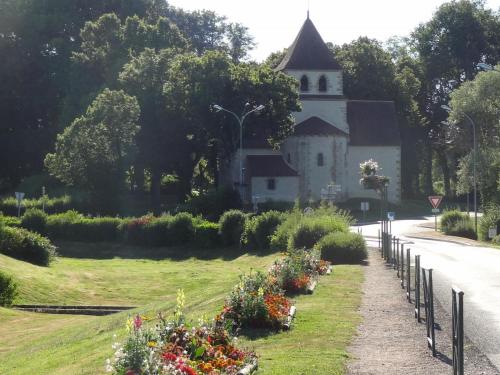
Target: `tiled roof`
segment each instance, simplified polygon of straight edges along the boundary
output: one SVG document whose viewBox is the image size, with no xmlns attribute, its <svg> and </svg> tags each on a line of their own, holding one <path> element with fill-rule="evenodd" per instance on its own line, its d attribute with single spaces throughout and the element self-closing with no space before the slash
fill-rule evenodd
<svg viewBox="0 0 500 375">
<path fill-rule="evenodd" d="M 355 146 L 398 146 L 402 144 L 393 101 L 375 101 L 361 100 L 359 101 L 347 101 L 347 119 L 349 126 L 350 145 Z"/>
<path fill-rule="evenodd" d="M 341 70 L 340 66 L 324 42 L 311 20 L 307 18 L 293 43 L 288 50 L 286 55 L 276 69 L 279 71 L 286 69 L 311 70 Z"/>
<path fill-rule="evenodd" d="M 247 155 L 247 166 L 248 176 L 253 177 L 277 177 L 294 176 L 298 176 L 297 172 L 286 163 L 281 155 Z"/>
<path fill-rule="evenodd" d="M 299 136 L 322 135 L 336 135 L 347 136 L 347 133 L 339 129 L 332 124 L 327 122 L 316 116 L 313 116 L 301 122 L 294 127 L 294 135 Z"/>
</svg>

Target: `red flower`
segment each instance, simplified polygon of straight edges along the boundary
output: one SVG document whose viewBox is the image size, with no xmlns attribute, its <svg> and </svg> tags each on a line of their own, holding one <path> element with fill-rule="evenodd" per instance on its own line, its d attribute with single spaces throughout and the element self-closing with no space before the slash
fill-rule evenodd
<svg viewBox="0 0 500 375">
<path fill-rule="evenodd" d="M 175 353 L 165 352 L 162 356 L 165 361 L 170 361 L 175 362 L 177 358 L 177 355 L 173 354 Z"/>
<path fill-rule="evenodd" d="M 197 373 L 194 369 L 187 365 L 183 364 L 177 366 L 177 369 L 188 375 L 197 375 Z"/>
<path fill-rule="evenodd" d="M 137 316 L 134 319 L 134 328 L 137 330 L 141 328 L 142 324 L 142 320 L 140 316 L 139 315 L 135 315 Z"/>
</svg>

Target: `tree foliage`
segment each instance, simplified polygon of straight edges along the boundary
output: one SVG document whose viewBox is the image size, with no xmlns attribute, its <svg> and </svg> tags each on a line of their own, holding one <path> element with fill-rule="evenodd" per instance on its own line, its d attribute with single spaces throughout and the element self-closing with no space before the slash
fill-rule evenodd
<svg viewBox="0 0 500 375">
<path fill-rule="evenodd" d="M 94 101 L 87 110 L 85 115 L 76 119 L 58 136 L 54 153 L 46 156 L 45 163 L 50 173 L 69 185 L 79 185 L 92 191 L 102 191 L 116 186 L 115 178 L 121 180 L 126 167 L 130 160 L 131 153 L 135 142 L 135 136 L 138 130 L 137 122 L 139 115 L 139 106 L 136 99 L 127 95 L 122 91 L 113 91 L 105 89 Z"/>
</svg>

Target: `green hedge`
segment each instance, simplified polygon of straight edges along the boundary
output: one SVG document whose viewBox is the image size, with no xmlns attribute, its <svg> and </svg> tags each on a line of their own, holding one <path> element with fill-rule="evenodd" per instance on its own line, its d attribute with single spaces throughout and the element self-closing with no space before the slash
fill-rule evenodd
<svg viewBox="0 0 500 375">
<path fill-rule="evenodd" d="M 0 228 L 0 252 L 8 256 L 42 266 L 48 266 L 55 257 L 56 255 L 56 249 L 49 240 L 37 233 L 31 232 L 23 228 L 6 227 Z"/>
<path fill-rule="evenodd" d="M 335 264 L 348 264 L 359 263 L 367 258 L 368 255 L 365 241 L 360 234 L 348 232 L 338 232 L 334 233 L 331 233 L 322 238 L 315 246 L 315 249 L 321 252 L 321 259 L 327 260 Z"/>
<path fill-rule="evenodd" d="M 288 250 L 297 249 L 312 249 L 316 243 L 327 234 L 337 232 L 347 232 L 349 228 L 345 220 L 340 216 L 326 216 L 310 216 L 312 217 L 305 216 L 299 225 L 295 227 L 290 234 L 288 242 Z"/>
<path fill-rule="evenodd" d="M 444 212 L 440 219 L 440 225 L 441 229 L 445 234 L 449 234 L 449 232 L 456 223 L 463 220 L 467 217 L 469 217 L 465 214 L 458 210 L 450 210 L 448 211 L 444 211 Z"/>
<path fill-rule="evenodd" d="M 49 214 L 58 213 L 66 211 L 76 207 L 69 196 L 65 195 L 65 196 L 51 198 L 25 199 L 22 202 L 22 212 L 33 208 L 42 209 L 45 205 L 45 212 Z M 16 197 L 8 197 L 0 200 L 0 211 L 9 216 L 17 216 L 18 212 Z"/>
<path fill-rule="evenodd" d="M 0 306 L 8 307 L 12 305 L 13 302 L 18 293 L 17 290 L 17 285 L 12 277 L 5 273 L 0 270 Z"/>
</svg>

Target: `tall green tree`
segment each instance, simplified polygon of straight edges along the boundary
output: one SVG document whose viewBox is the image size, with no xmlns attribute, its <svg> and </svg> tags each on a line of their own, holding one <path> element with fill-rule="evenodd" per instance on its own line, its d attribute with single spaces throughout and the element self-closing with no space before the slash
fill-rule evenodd
<svg viewBox="0 0 500 375">
<path fill-rule="evenodd" d="M 105 89 L 94 101 L 89 107 L 84 115 L 74 120 L 57 138 L 55 152 L 46 156 L 45 164 L 51 174 L 68 185 L 73 185 L 91 191 L 96 202 L 110 209 L 110 199 L 114 200 L 116 193 L 123 188 L 125 171 L 132 161 L 132 154 L 135 143 L 135 137 L 139 129 L 137 123 L 140 111 L 138 102 L 135 98 L 127 95 L 122 91 L 113 91 Z"/>
<path fill-rule="evenodd" d="M 493 201 L 500 202 L 500 123 L 499 119 L 500 109 L 500 72 L 496 71 L 478 73 L 474 80 L 466 82 L 451 93 L 450 107 L 452 108 L 449 125 L 446 129 L 448 143 L 461 154 L 465 155 L 461 160 L 458 166 L 458 185 L 460 193 L 468 193 L 474 188 L 471 180 L 472 172 L 473 126 L 469 118 L 475 123 L 478 148 L 476 170 L 483 205 Z"/>
<path fill-rule="evenodd" d="M 454 177 L 455 170 L 446 146 L 440 141 L 444 138 L 442 122 L 446 117 L 446 113 L 439 107 L 448 101 L 449 94 L 457 84 L 473 78 L 477 71 L 476 64 L 483 61 L 494 63 L 499 60 L 500 32 L 500 20 L 499 13 L 485 8 L 485 2 L 481 0 L 461 0 L 446 3 L 440 6 L 430 21 L 419 26 L 412 34 L 412 41 L 423 67 L 424 77 L 424 94 L 419 101 L 420 108 L 427 120 L 427 137 L 433 146 L 433 150 L 441 167 L 446 195 L 452 195 L 450 180 Z M 427 175 L 427 181 L 432 178 Z"/>
</svg>

